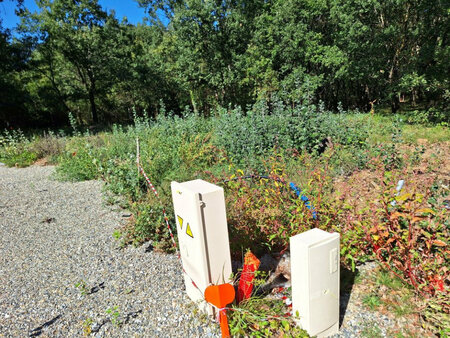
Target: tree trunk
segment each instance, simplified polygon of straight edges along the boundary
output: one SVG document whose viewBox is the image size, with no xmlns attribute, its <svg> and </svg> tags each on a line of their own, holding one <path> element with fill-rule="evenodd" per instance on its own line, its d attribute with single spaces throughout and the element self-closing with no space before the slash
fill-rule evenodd
<svg viewBox="0 0 450 338">
<path fill-rule="evenodd" d="M 397 96 L 393 95 L 392 99 L 391 100 L 391 110 L 393 114 L 394 112 L 394 114 L 398 111 L 399 107 L 399 102 Z"/>
<path fill-rule="evenodd" d="M 95 101 L 94 89 L 91 86 L 91 88 L 89 91 L 89 98 L 93 122 L 95 124 L 99 123 L 98 122 L 98 115 L 96 106 Z"/>
<path fill-rule="evenodd" d="M 89 89 L 89 99 L 91 108 L 91 112 L 94 125 L 99 123 L 97 109 L 95 102 L 95 95 L 96 87 L 95 85 L 96 83 L 94 75 L 92 71 L 88 70 L 88 76 L 90 84 Z"/>
<path fill-rule="evenodd" d="M 189 90 L 191 102 L 193 109 L 195 114 L 198 114 L 198 110 L 197 105 L 196 103 L 194 94 L 192 90 Z"/>
</svg>

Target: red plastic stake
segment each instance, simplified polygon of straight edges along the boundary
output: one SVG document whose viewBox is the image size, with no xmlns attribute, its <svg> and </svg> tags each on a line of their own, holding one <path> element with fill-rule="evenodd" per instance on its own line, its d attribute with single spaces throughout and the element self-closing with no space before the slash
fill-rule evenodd
<svg viewBox="0 0 450 338">
<path fill-rule="evenodd" d="M 230 335 L 227 317 L 225 307 L 234 300 L 235 296 L 235 292 L 234 287 L 230 284 L 226 283 L 226 284 L 208 286 L 205 290 L 205 297 L 206 301 L 210 303 L 219 308 L 219 317 L 221 330 L 223 338 L 227 338 L 231 336 Z"/>
<path fill-rule="evenodd" d="M 249 250 L 245 255 L 244 260 L 244 264 L 239 283 L 238 290 L 238 294 L 237 301 L 238 303 L 245 299 L 250 298 L 253 288 L 253 283 L 255 272 L 258 270 L 260 263 L 259 259 L 252 253 Z"/>
</svg>

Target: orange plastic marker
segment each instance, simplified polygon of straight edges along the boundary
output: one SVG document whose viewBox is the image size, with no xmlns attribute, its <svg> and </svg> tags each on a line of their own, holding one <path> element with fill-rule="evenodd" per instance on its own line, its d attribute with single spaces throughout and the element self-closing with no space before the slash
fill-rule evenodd
<svg viewBox="0 0 450 338">
<path fill-rule="evenodd" d="M 206 301 L 221 309 L 219 312 L 220 325 L 223 338 L 230 337 L 228 322 L 225 309 L 222 309 L 234 300 L 235 296 L 235 292 L 234 287 L 230 284 L 226 283 L 226 284 L 208 286 L 205 290 L 205 297 Z"/>
<path fill-rule="evenodd" d="M 253 282 L 255 274 L 258 269 L 260 265 L 260 260 L 252 253 L 249 250 L 245 255 L 244 260 L 244 264 L 239 283 L 238 287 L 237 302 L 238 304 L 243 300 L 250 298 L 253 288 Z"/>
</svg>

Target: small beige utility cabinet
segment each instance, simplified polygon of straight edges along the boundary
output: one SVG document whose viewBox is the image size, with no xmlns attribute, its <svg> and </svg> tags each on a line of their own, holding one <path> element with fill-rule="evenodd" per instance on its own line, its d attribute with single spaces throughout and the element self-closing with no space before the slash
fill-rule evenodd
<svg viewBox="0 0 450 338">
<path fill-rule="evenodd" d="M 207 304 L 203 299 L 205 288 L 211 284 L 217 284 L 230 283 L 232 274 L 228 231 L 227 226 L 224 193 L 223 188 L 199 179 L 182 183 L 172 182 L 171 187 L 179 245 L 187 294 L 192 300 L 198 304 L 201 310 L 210 315 L 216 315 L 214 308 Z"/>
<path fill-rule="evenodd" d="M 340 272 L 339 263 L 340 259 L 339 248 L 340 237 L 338 233 L 329 233 L 316 228 L 297 235 L 290 238 L 291 262 L 292 302 L 294 316 L 298 313 L 299 317 L 298 322 L 311 336 L 326 337 L 337 333 L 339 328 L 339 278 Z"/>
</svg>

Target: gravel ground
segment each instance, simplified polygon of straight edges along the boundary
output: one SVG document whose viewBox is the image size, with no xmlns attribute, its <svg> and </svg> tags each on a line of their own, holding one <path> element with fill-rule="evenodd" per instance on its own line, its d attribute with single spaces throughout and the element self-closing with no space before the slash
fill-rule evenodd
<svg viewBox="0 0 450 338">
<path fill-rule="evenodd" d="M 0 336 L 13 337 L 36 336 L 65 337 L 80 336 L 89 330 L 97 337 L 169 337 L 214 337 L 220 335 L 218 325 L 197 318 L 193 312 L 194 308 L 185 294 L 180 265 L 176 256 L 153 252 L 148 244 L 138 248 L 130 247 L 121 250 L 111 234 L 125 221 L 124 212 L 117 212 L 104 205 L 101 192 L 102 182 L 92 181 L 75 183 L 59 182 L 50 178 L 55 168 L 34 166 L 23 169 L 0 167 Z M 370 311 L 361 304 L 362 295 L 354 288 L 351 294 L 341 295 L 341 329 L 338 337 L 360 337 L 364 335 L 388 336 L 391 329 L 399 322 L 382 314 Z"/>
<path fill-rule="evenodd" d="M 219 334 L 218 327 L 196 318 L 183 291 L 184 285 L 179 262 L 175 256 L 152 252 L 147 245 L 137 248 L 129 247 L 121 250 L 112 236 L 113 231 L 124 221 L 123 214 L 104 207 L 101 191 L 102 183 L 97 181 L 73 183 L 58 182 L 50 178 L 55 168 L 34 166 L 22 169 L 0 167 L 0 336 L 13 337 L 37 336 L 66 337 L 81 336 L 85 330 L 92 330 L 96 337 L 131 337 L 135 336 L 158 337 L 176 336 L 180 337 L 215 336 Z"/>
</svg>

